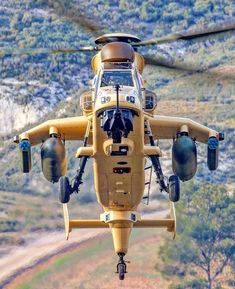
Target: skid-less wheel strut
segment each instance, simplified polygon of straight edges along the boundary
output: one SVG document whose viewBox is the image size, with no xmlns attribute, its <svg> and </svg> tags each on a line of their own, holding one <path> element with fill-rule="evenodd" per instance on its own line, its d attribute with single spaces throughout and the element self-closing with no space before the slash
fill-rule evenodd
<svg viewBox="0 0 235 289">
<path fill-rule="evenodd" d="M 70 195 L 74 192 L 79 192 L 79 187 L 83 182 L 82 183 L 82 178 L 87 161 L 89 157 L 90 156 L 82 156 L 79 163 L 79 169 L 78 169 L 76 174 L 71 183 L 69 182 L 69 178 L 66 176 L 62 176 L 60 179 L 60 193 L 59 198 L 62 204 L 63 203 L 68 203 L 70 199 Z M 86 147 L 87 145 L 89 134 L 91 126 L 91 122 L 89 120 L 88 123 L 85 135 L 84 140 L 83 146 Z"/>
<path fill-rule="evenodd" d="M 156 173 L 157 181 L 158 182 L 160 187 L 160 191 L 164 191 L 168 192 L 168 188 L 165 182 L 165 179 L 162 170 L 159 158 L 159 156 L 155 155 L 151 155 L 150 157 L 155 173 Z M 154 138 L 152 133 L 151 128 L 148 121 L 146 123 L 148 134 L 149 139 L 151 147 L 152 146 L 156 146 L 155 143 Z"/>
<path fill-rule="evenodd" d="M 79 168 L 76 175 L 75 175 L 72 187 L 72 192 L 79 192 L 79 186 L 83 183 L 82 181 L 82 177 L 84 173 L 84 171 L 87 161 L 89 157 L 90 156 L 82 156 L 80 160 L 79 167 Z M 87 145 L 89 134 L 91 127 L 91 121 L 88 121 L 88 123 L 84 139 L 83 147 L 86 147 Z"/>
</svg>

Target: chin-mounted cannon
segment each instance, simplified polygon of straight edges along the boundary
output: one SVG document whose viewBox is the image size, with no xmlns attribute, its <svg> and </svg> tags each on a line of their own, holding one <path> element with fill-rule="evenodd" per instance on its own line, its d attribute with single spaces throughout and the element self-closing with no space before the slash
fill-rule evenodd
<svg viewBox="0 0 235 289">
<path fill-rule="evenodd" d="M 113 139 L 113 143 L 121 143 L 121 139 L 122 137 L 127 138 L 129 133 L 134 130 L 133 129 L 133 116 L 138 115 L 134 110 L 126 108 L 119 108 L 119 92 L 120 86 L 117 84 L 115 87 L 117 95 L 117 104 L 116 108 L 111 108 L 103 111 L 98 115 L 101 119 L 101 126 L 106 133 L 107 131 L 107 135 Z"/>
<path fill-rule="evenodd" d="M 133 110 L 120 108 L 122 109 L 109 109 L 104 111 L 100 114 L 101 120 L 101 126 L 106 133 L 107 131 L 107 135 L 112 138 L 114 143 L 121 143 L 121 138 L 123 137 L 127 138 L 129 133 L 134 130 L 133 129 L 133 118 L 136 113 Z"/>
</svg>

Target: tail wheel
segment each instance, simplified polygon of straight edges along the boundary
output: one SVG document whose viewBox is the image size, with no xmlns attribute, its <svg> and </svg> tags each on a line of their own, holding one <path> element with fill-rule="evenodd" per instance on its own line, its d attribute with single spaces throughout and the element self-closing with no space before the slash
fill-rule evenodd
<svg viewBox="0 0 235 289">
<path fill-rule="evenodd" d="M 66 176 L 62 176 L 59 181 L 60 190 L 59 193 L 59 199 L 61 203 L 68 203 L 70 199 L 71 189 L 70 183 L 69 182 L 69 178 Z"/>
<path fill-rule="evenodd" d="M 126 271 L 126 265 L 124 263 L 120 263 L 117 265 L 117 269 L 119 276 L 119 280 L 124 280 Z"/>
<path fill-rule="evenodd" d="M 170 201 L 175 202 L 179 201 L 180 197 L 180 184 L 179 177 L 175 175 L 171 175 L 173 176 L 170 176 L 168 184 L 168 188 L 169 196 Z"/>
</svg>

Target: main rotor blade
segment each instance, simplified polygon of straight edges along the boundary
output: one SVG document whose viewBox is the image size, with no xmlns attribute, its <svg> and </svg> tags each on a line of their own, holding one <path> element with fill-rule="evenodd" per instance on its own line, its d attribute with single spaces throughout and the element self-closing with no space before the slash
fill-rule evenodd
<svg viewBox="0 0 235 289">
<path fill-rule="evenodd" d="M 144 56 L 146 66 L 147 65 L 149 65 L 159 67 L 163 67 L 177 71 L 182 71 L 194 73 L 202 73 L 206 75 L 217 76 L 229 79 L 235 79 L 235 75 L 233 72 L 235 68 L 235 66 L 230 66 L 231 70 L 233 67 L 233 71 L 229 72 L 224 71 L 220 69 L 221 67 L 212 68 L 204 67 L 197 66 L 196 64 L 187 64 L 182 62 L 176 61 L 172 58 L 168 59 L 160 56 L 158 58 L 154 57 L 152 57 L 148 55 L 149 56 Z"/>
<path fill-rule="evenodd" d="M 193 39 L 209 35 L 216 34 L 228 31 L 235 30 L 235 19 L 231 19 L 224 22 L 219 23 L 200 29 L 194 29 L 177 33 L 172 34 L 165 37 L 158 38 L 140 42 L 138 43 L 133 43 L 132 45 L 136 47 L 146 46 L 151 45 L 168 43 L 173 42 L 179 40 L 186 40 Z"/>
<path fill-rule="evenodd" d="M 149 65 L 159 67 L 164 67 L 169 69 L 173 69 L 190 72 L 203 72 L 208 71 L 208 68 L 199 67 L 193 64 L 186 64 L 182 62 L 176 61 L 171 57 L 167 58 L 163 56 L 152 56 L 154 57 L 147 55 L 149 56 L 144 56 L 146 66 L 147 65 Z"/>
<path fill-rule="evenodd" d="M 146 56 L 145 54 L 144 58 L 145 62 L 145 65 L 160 66 L 170 68 L 174 68 L 173 63 L 174 63 L 173 59 L 167 58 L 160 56 L 152 56 L 148 55 Z"/>
<path fill-rule="evenodd" d="M 52 8 L 55 13 L 59 16 L 65 17 L 67 19 L 71 22 L 75 23 L 84 28 L 89 32 L 90 32 L 95 36 L 96 36 L 101 33 L 102 33 L 102 28 L 89 19 L 76 7 L 72 7 L 69 5 L 69 1 L 61 0 L 45 0 L 46 4 L 49 8 Z"/>
<path fill-rule="evenodd" d="M 98 47 L 86 46 L 88 47 L 74 48 L 55 48 L 57 49 L 49 48 L 24 48 L 20 49 L 16 48 L 1 48 L 0 46 L 0 56 L 15 56 L 26 55 L 45 54 L 53 54 L 66 53 L 70 53 L 87 52 L 98 51 L 99 49 Z"/>
</svg>

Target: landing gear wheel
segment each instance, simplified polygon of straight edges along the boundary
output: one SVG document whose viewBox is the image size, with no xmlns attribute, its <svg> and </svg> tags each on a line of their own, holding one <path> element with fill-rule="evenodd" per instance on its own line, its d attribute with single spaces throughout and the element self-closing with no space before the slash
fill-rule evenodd
<svg viewBox="0 0 235 289">
<path fill-rule="evenodd" d="M 119 276 L 119 280 L 124 280 L 126 271 L 126 264 L 124 263 L 120 263 L 117 265 L 117 269 Z"/>
<path fill-rule="evenodd" d="M 66 176 L 62 176 L 59 181 L 60 189 L 59 194 L 59 198 L 60 202 L 64 204 L 64 203 L 68 203 L 70 199 L 71 189 L 70 183 L 69 182 L 69 178 Z"/>
<path fill-rule="evenodd" d="M 125 276 L 125 274 L 128 272 L 126 271 L 127 267 L 124 259 L 125 254 L 123 253 L 118 253 L 119 259 L 119 261 L 117 265 L 117 272 L 115 272 L 119 274 L 119 280 L 124 280 Z"/>
<path fill-rule="evenodd" d="M 168 184 L 168 188 L 169 196 L 170 201 L 175 202 L 179 201 L 180 197 L 180 184 L 179 177 L 175 175 L 171 175 L 173 176 L 170 176 Z"/>
</svg>

